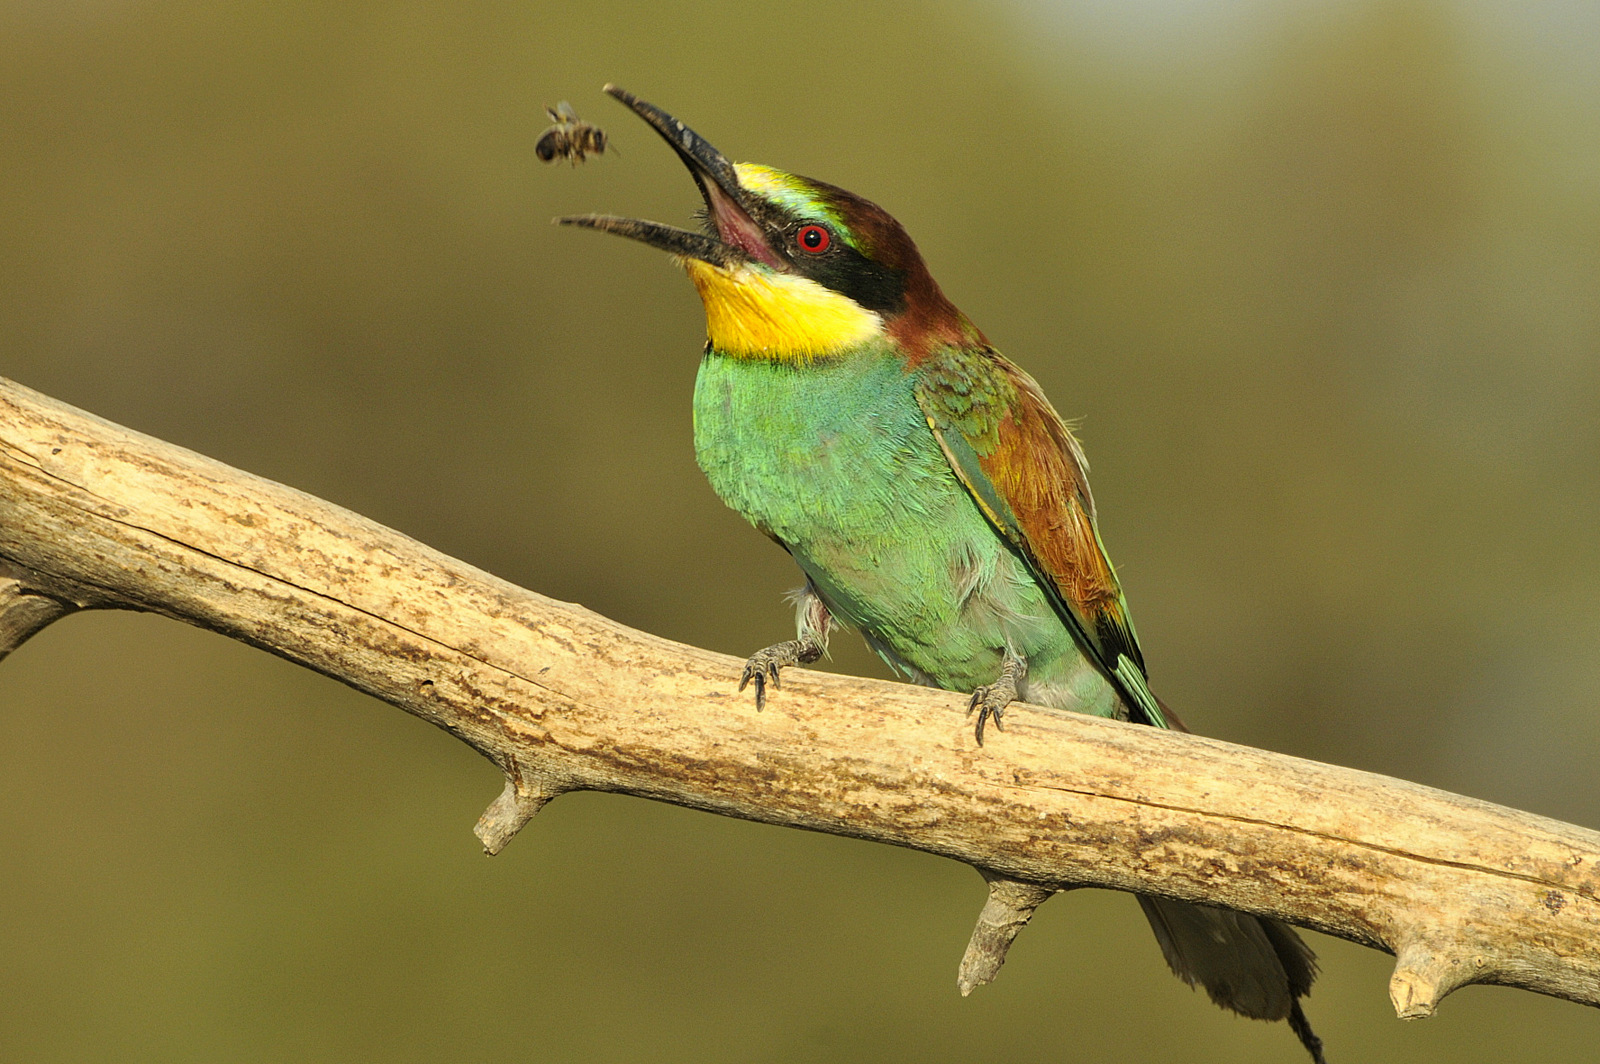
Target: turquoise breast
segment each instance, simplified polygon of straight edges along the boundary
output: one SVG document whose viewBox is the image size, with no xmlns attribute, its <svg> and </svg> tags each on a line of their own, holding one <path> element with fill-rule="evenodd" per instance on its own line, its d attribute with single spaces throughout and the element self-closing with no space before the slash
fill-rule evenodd
<svg viewBox="0 0 1600 1064">
<path fill-rule="evenodd" d="M 914 680 L 958 691 L 995 681 L 1007 646 L 1028 660 L 1028 700 L 1113 713 L 1115 700 L 1102 676 L 1085 661 L 1028 571 L 994 531 L 949 467 L 916 402 L 914 373 L 884 349 L 868 349 L 839 359 L 799 366 L 708 353 L 700 368 L 694 397 L 694 435 L 697 459 L 715 491 L 727 504 L 789 550 L 837 618 L 859 628 L 884 659 Z"/>
</svg>

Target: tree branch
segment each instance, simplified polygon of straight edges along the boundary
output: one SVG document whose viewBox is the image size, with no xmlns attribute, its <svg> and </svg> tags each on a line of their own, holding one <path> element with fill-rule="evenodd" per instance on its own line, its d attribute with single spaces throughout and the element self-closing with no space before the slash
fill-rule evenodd
<svg viewBox="0 0 1600 1064">
<path fill-rule="evenodd" d="M 735 692 L 742 662 L 631 630 L 584 609 L 520 589 L 341 508 L 112 424 L 0 379 L 0 655 L 74 608 L 146 609 L 237 638 L 331 676 L 445 728 L 499 765 L 508 782 L 476 826 L 487 852 L 497 853 L 548 799 L 574 788 L 623 792 L 737 817 L 908 846 L 975 865 L 991 880 L 991 894 L 961 969 L 962 990 L 989 980 L 1030 912 L 1054 890 L 1091 885 L 1221 905 L 1289 921 L 1399 955 L 1390 993 L 1401 1017 L 1428 1016 L 1448 992 L 1471 981 L 1513 986 L 1600 1005 L 1600 833 L 1410 783 L 1184 734 L 1018 704 L 1007 714 L 1007 731 L 982 749 L 973 744 L 960 695 L 793 669 L 764 714 Z"/>
</svg>

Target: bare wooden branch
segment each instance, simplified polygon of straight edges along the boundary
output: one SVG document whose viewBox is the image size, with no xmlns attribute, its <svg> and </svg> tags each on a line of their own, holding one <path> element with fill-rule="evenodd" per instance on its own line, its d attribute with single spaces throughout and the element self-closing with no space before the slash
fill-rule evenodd
<svg viewBox="0 0 1600 1064">
<path fill-rule="evenodd" d="M 963 988 L 993 976 L 1010 938 L 1052 888 L 1091 885 L 1216 904 L 1286 920 L 1400 955 L 1390 990 L 1400 1016 L 1427 1016 L 1451 989 L 1472 981 L 1516 986 L 1593 1005 L 1600 1001 L 1600 833 L 1413 784 L 1198 737 L 1020 705 L 1009 711 L 1006 733 L 977 748 L 956 694 L 791 669 L 764 714 L 735 692 L 741 661 L 651 636 L 516 587 L 325 502 L 79 412 L 0 380 L 0 628 L 10 647 L 75 605 L 147 609 L 218 631 L 320 671 L 444 727 L 498 765 L 508 781 L 476 829 L 488 852 L 498 852 L 550 797 L 578 788 L 618 791 L 743 818 L 908 846 L 969 863 L 997 882 L 962 974 Z"/>
</svg>

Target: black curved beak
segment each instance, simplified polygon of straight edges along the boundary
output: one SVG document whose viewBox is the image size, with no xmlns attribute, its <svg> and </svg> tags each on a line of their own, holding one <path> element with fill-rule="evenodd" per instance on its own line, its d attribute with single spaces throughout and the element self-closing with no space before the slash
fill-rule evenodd
<svg viewBox="0 0 1600 1064">
<path fill-rule="evenodd" d="M 665 111 L 610 83 L 603 90 L 630 108 L 663 137 L 683 161 L 694 178 L 706 204 L 708 225 L 715 234 L 695 232 L 655 222 L 600 214 L 559 217 L 556 223 L 600 230 L 632 238 L 678 256 L 694 258 L 725 268 L 753 259 L 782 270 L 783 264 L 771 249 L 759 224 L 752 218 L 750 198 L 742 189 L 734 165 L 705 139 Z"/>
</svg>

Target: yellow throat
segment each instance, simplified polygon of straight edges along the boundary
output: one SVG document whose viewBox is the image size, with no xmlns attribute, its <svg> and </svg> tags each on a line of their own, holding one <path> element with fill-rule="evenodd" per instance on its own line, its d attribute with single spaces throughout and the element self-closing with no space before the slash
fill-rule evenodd
<svg viewBox="0 0 1600 1064">
<path fill-rule="evenodd" d="M 804 277 L 747 265 L 723 268 L 695 259 L 684 259 L 684 265 L 701 296 L 706 311 L 708 336 L 713 349 L 736 356 L 802 363 L 856 346 L 883 333 L 883 319 L 847 297 Z"/>
</svg>

